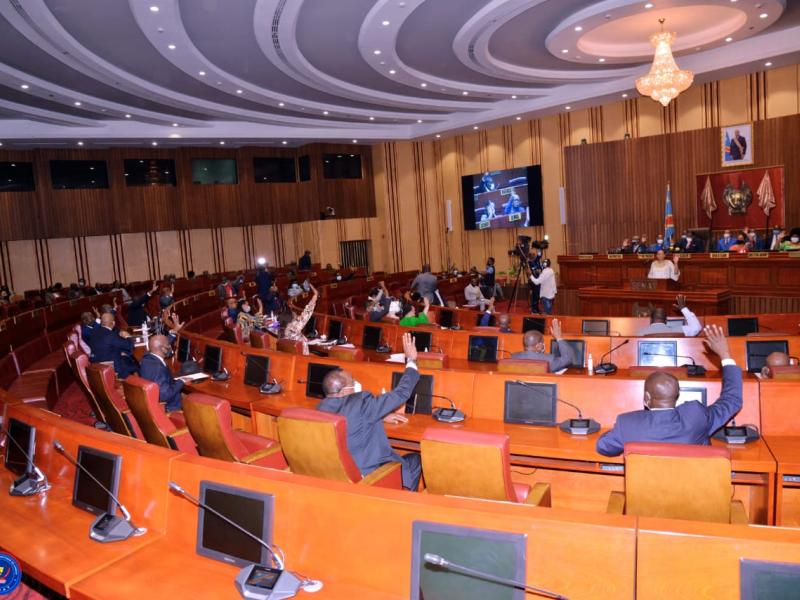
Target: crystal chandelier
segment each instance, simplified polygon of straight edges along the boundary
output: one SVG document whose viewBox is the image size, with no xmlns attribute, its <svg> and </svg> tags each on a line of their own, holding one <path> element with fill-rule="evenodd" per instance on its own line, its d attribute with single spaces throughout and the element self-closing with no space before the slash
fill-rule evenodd
<svg viewBox="0 0 800 600">
<path fill-rule="evenodd" d="M 673 32 L 664 32 L 663 27 L 665 18 L 658 21 L 661 25 L 661 31 L 651 36 L 650 41 L 655 48 L 655 52 L 652 66 L 648 74 L 636 80 L 636 88 L 642 95 L 649 96 L 660 103 L 665 107 L 682 92 L 689 88 L 692 84 L 694 75 L 692 71 L 679 69 L 672 55 L 671 46 L 677 35 Z"/>
</svg>

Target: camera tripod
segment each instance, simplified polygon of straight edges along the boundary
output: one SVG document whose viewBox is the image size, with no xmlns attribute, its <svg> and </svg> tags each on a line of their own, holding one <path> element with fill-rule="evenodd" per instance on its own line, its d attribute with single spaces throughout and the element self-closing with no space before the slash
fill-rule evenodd
<svg viewBox="0 0 800 600">
<path fill-rule="evenodd" d="M 520 281 L 522 279 L 524 271 L 529 271 L 526 254 L 522 245 L 518 244 L 515 252 L 513 256 L 516 261 L 519 261 L 519 267 L 515 281 L 507 305 L 506 312 L 511 312 L 515 308 L 519 293 Z M 528 279 L 526 276 L 525 278 L 526 282 Z"/>
</svg>

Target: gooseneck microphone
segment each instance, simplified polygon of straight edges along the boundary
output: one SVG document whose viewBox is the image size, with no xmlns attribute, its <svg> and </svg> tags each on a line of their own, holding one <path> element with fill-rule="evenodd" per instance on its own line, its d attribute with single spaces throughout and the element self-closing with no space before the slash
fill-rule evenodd
<svg viewBox="0 0 800 600">
<path fill-rule="evenodd" d="M 557 397 L 556 400 L 576 410 L 578 417 L 577 419 L 567 419 L 559 424 L 559 428 L 563 431 L 576 435 L 587 435 L 591 433 L 596 433 L 600 428 L 600 424 L 596 421 L 590 418 L 584 418 L 581 409 L 576 405 Z M 526 387 L 535 387 L 531 383 L 519 380 L 513 382 Z"/>
<path fill-rule="evenodd" d="M 673 358 L 679 358 L 691 360 L 691 364 L 680 365 L 687 368 L 687 376 L 704 376 L 706 373 L 706 368 L 701 365 L 697 365 L 695 360 L 693 357 L 689 356 L 673 354 L 661 354 L 649 352 L 644 352 L 643 355 L 650 356 L 663 356 Z"/>
<path fill-rule="evenodd" d="M 6 437 L 23 455 L 28 463 L 33 467 L 33 473 L 27 472 L 17 479 L 13 481 L 9 489 L 9 494 L 13 496 L 28 496 L 45 492 L 51 488 L 46 477 L 42 472 L 35 464 L 33 458 L 28 453 L 13 437 L 10 433 L 7 428 L 4 427 L 0 430 L 5 433 Z"/>
<path fill-rule="evenodd" d="M 102 543 L 107 543 L 125 540 L 132 536 L 141 536 L 147 532 L 147 528 L 138 528 L 132 523 L 130 514 L 126 508 L 112 492 L 103 484 L 83 465 L 67 452 L 59 440 L 55 439 L 52 444 L 57 450 L 86 475 L 110 497 L 118 507 L 124 518 L 108 513 L 104 513 L 97 517 L 90 527 L 90 538 Z"/>
<path fill-rule="evenodd" d="M 437 408 L 432 411 L 432 417 L 439 422 L 450 423 L 457 423 L 465 421 L 465 414 L 459 410 L 453 400 L 444 396 L 433 394 L 419 394 L 432 398 L 436 398 L 445 400 L 450 403 L 450 408 Z"/>
<path fill-rule="evenodd" d="M 595 374 L 607 375 L 616 373 L 618 369 L 614 363 L 608 362 L 604 362 L 604 359 L 621 347 L 629 343 L 630 339 L 627 339 L 622 342 L 605 353 L 601 358 L 600 362 L 595 369 Z"/>
<path fill-rule="evenodd" d="M 566 596 L 528 585 L 523 582 L 494 575 L 451 562 L 439 555 L 430 553 L 425 553 L 424 558 L 425 562 L 438 568 L 480 579 L 513 588 L 527 591 L 538 595 L 557 600 L 568 600 Z"/>
</svg>

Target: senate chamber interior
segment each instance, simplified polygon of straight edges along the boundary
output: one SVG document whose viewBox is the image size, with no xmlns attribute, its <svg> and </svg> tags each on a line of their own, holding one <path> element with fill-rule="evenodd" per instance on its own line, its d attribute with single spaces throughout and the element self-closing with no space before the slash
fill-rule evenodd
<svg viewBox="0 0 800 600">
<path fill-rule="evenodd" d="M 0 600 L 186 598 L 430 600 L 800 598 L 800 247 L 800 2 L 785 0 L 50 0 L 0 0 L 0 567 Z"/>
</svg>

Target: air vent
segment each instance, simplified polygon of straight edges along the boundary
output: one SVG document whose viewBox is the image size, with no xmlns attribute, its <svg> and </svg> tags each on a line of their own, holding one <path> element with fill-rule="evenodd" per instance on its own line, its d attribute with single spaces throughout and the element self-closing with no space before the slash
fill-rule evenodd
<svg viewBox="0 0 800 600">
<path fill-rule="evenodd" d="M 286 57 L 282 50 L 279 35 L 279 26 L 283 10 L 284 10 L 287 0 L 280 0 L 277 6 L 273 17 L 271 30 L 273 46 L 279 56 L 285 61 Z"/>
</svg>

